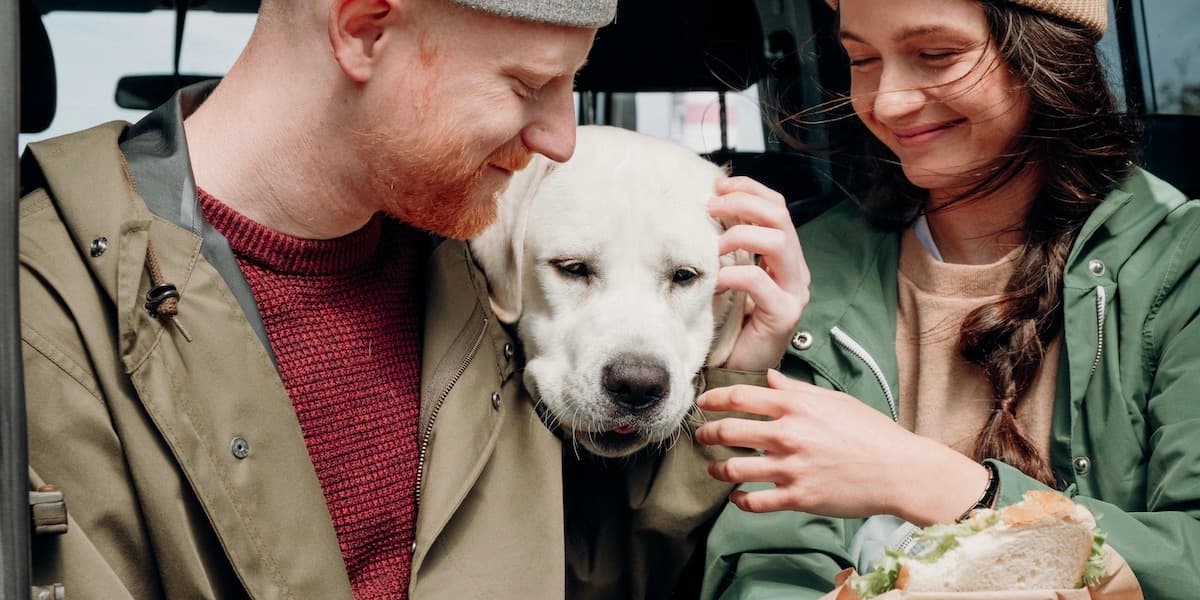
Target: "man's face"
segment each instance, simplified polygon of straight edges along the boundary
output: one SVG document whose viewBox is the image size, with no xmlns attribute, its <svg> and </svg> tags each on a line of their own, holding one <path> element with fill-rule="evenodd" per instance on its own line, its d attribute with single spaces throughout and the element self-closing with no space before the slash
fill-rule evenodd
<svg viewBox="0 0 1200 600">
<path fill-rule="evenodd" d="M 363 100 L 369 104 L 368 118 L 357 127 L 356 144 L 368 188 L 378 208 L 414 226 L 451 238 L 464 239 L 474 236 L 495 219 L 497 195 L 506 187 L 512 172 L 524 167 L 534 151 L 561 162 L 573 154 L 575 139 L 573 77 L 586 58 L 596 30 L 545 25 L 494 16 L 438 1 L 416 13 L 404 36 L 384 50 L 393 53 L 369 83 Z"/>
</svg>

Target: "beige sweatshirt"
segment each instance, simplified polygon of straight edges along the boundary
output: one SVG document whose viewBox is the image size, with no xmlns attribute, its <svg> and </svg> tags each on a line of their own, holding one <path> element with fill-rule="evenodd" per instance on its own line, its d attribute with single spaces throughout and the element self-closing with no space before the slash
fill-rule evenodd
<svg viewBox="0 0 1200 600">
<path fill-rule="evenodd" d="M 902 238 L 898 283 L 899 302 L 896 346 L 899 370 L 899 424 L 914 432 L 939 441 L 968 456 L 973 452 L 976 440 L 994 405 L 989 384 L 982 369 L 965 361 L 956 348 L 963 319 L 974 309 L 999 298 L 1012 271 L 1016 251 L 995 263 L 986 265 L 946 264 L 935 259 L 910 229 Z M 1017 420 L 1022 430 L 1044 456 L 1048 457 L 1060 341 L 1056 339 L 1048 349 L 1039 373 L 1018 409 Z"/>
</svg>

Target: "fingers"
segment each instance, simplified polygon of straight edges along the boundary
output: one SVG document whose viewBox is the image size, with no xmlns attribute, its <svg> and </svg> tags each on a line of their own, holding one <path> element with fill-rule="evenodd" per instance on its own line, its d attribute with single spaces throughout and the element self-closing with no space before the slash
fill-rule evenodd
<svg viewBox="0 0 1200 600">
<path fill-rule="evenodd" d="M 760 197 L 772 203 L 785 206 L 786 200 L 783 195 L 763 184 L 751 178 L 742 176 L 719 179 L 716 183 L 716 191 L 720 194 L 728 194 L 739 192 Z"/>
<path fill-rule="evenodd" d="M 777 428 L 771 426 L 772 421 L 759 421 L 736 418 L 723 418 L 707 424 L 698 429 L 694 435 L 696 440 L 707 445 L 719 445 L 728 447 L 752 449 L 772 449 L 777 445 L 775 442 L 779 435 Z"/>
<path fill-rule="evenodd" d="M 779 371 L 774 369 L 768 369 L 767 374 L 767 381 L 768 385 L 771 389 L 784 390 L 809 391 L 818 391 L 822 389 L 808 383 L 790 378 Z"/>
<path fill-rule="evenodd" d="M 740 249 L 756 254 L 777 257 L 792 249 L 791 238 L 795 238 L 795 232 L 763 226 L 742 224 L 731 227 L 721 234 L 718 240 L 718 254 L 722 255 Z"/>
<path fill-rule="evenodd" d="M 771 512 L 785 510 L 798 510 L 793 494 L 786 488 L 776 487 L 763 490 L 748 492 L 741 490 L 736 490 L 730 494 L 730 501 L 740 509 L 747 512 L 758 513 Z"/>
<path fill-rule="evenodd" d="M 751 321 L 747 323 L 746 331 L 761 331 L 767 340 L 789 335 L 799 320 L 807 300 L 807 293 L 790 294 L 778 285 L 765 270 L 753 265 L 724 266 L 718 273 L 717 282 L 717 290 L 727 290 L 731 289 L 746 292 L 753 302 L 754 308 Z"/>
<path fill-rule="evenodd" d="M 781 470 L 774 459 L 766 457 L 736 457 L 708 464 L 708 474 L 716 480 L 732 483 L 763 482 L 778 482 Z"/>
<path fill-rule="evenodd" d="M 735 222 L 750 223 L 778 229 L 794 229 L 789 212 L 780 195 L 777 199 L 764 197 L 743 192 L 733 192 L 710 199 L 708 205 L 709 213 L 714 217 L 734 220 Z"/>
<path fill-rule="evenodd" d="M 764 416 L 775 420 L 787 413 L 789 408 L 787 401 L 780 392 L 766 388 L 750 385 L 733 385 L 709 390 L 698 397 L 696 403 L 701 409 L 717 412 L 740 412 Z M 701 428 L 716 424 L 722 421 L 716 421 Z"/>
</svg>

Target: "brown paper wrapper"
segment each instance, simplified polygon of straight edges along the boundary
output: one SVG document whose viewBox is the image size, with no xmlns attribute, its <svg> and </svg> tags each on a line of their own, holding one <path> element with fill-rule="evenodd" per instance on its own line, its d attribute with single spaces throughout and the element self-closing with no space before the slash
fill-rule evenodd
<svg viewBox="0 0 1200 600">
<path fill-rule="evenodd" d="M 1106 565 L 1109 575 L 1093 586 L 1086 588 L 1062 590 L 999 591 L 987 592 L 910 592 L 895 590 L 876 597 L 877 600 L 1143 600 L 1143 595 L 1139 584 L 1131 569 L 1123 558 L 1109 546 L 1105 544 Z M 844 583 L 856 572 L 852 569 L 846 569 L 836 576 L 837 587 L 820 600 L 862 600 Z"/>
</svg>

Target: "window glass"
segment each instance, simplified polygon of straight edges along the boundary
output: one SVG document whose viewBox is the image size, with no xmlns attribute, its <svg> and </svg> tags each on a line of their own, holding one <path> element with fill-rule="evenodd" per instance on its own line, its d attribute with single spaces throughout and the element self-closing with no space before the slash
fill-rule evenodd
<svg viewBox="0 0 1200 600">
<path fill-rule="evenodd" d="M 119 108 L 114 101 L 116 85 L 121 76 L 136 74 L 170 74 L 173 60 L 174 11 L 155 11 L 148 13 L 119 13 L 56 11 L 42 17 L 53 48 L 57 81 L 57 105 L 55 117 L 49 129 L 41 133 L 18 136 L 20 147 L 29 142 L 87 128 L 106 121 L 120 119 L 133 122 L 141 118 L 146 112 Z M 180 69 L 182 73 L 224 75 L 248 39 L 255 20 L 255 14 L 214 13 L 207 11 L 193 11 L 188 14 L 182 50 Z"/>
<path fill-rule="evenodd" d="M 637 130 L 646 134 L 676 141 L 698 152 L 710 152 L 721 148 L 720 106 L 718 92 L 662 92 L 658 93 L 639 93 L 636 97 Z M 757 86 L 752 86 L 745 91 L 726 94 L 727 140 L 729 149 L 748 152 L 762 152 L 765 148 Z"/>
<path fill-rule="evenodd" d="M 1140 4 L 1144 19 L 1147 57 L 1150 68 L 1149 80 L 1152 112 L 1163 114 L 1181 114 L 1200 115 L 1200 26 L 1200 3 L 1196 0 L 1143 0 Z"/>
<path fill-rule="evenodd" d="M 1120 50 L 1117 33 L 1117 26 L 1113 18 L 1115 14 L 1115 0 L 1109 0 L 1109 26 L 1098 47 L 1100 54 L 1105 66 L 1109 84 L 1112 91 L 1118 107 L 1126 107 L 1126 100 L 1124 80 Z"/>
</svg>

